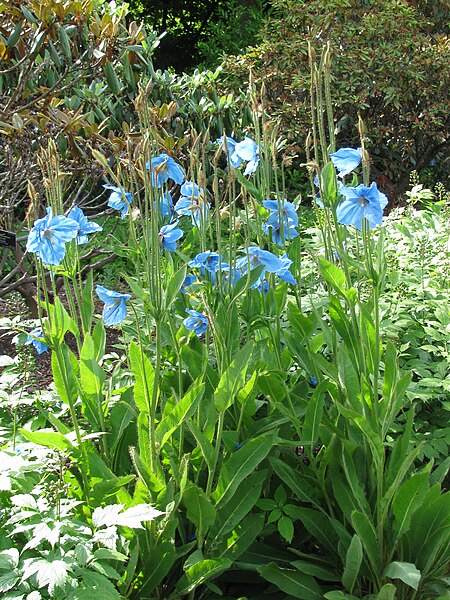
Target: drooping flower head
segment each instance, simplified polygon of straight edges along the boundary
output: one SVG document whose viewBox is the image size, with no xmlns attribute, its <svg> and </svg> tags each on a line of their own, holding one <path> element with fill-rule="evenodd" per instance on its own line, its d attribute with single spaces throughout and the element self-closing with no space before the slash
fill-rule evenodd
<svg viewBox="0 0 450 600">
<path fill-rule="evenodd" d="M 35 349 L 39 355 L 44 352 L 48 351 L 48 347 L 45 343 L 45 338 L 41 327 L 38 326 L 29 333 L 25 342 L 25 346 L 31 344 Z"/>
<path fill-rule="evenodd" d="M 180 185 L 184 182 L 185 175 L 184 171 L 178 163 L 166 153 L 163 153 L 158 156 L 151 159 L 151 161 L 146 163 L 146 168 L 151 170 L 151 176 L 152 186 L 160 188 L 171 178 L 176 183 Z"/>
<path fill-rule="evenodd" d="M 46 265 L 58 266 L 64 258 L 66 250 L 66 243 L 78 236 L 79 223 L 73 219 L 63 216 L 52 216 L 52 210 L 50 206 L 46 210 L 47 215 L 43 218 L 36 221 L 29 234 L 26 247 L 27 251 L 34 253 Z"/>
<path fill-rule="evenodd" d="M 274 243 L 280 246 L 284 245 L 286 239 L 289 240 L 298 236 L 298 233 L 295 228 L 298 224 L 298 216 L 295 210 L 295 206 L 291 203 L 285 200 L 280 203 L 276 200 L 268 200 L 263 202 L 264 207 L 271 211 L 271 214 L 266 222 L 263 226 L 263 230 L 265 233 L 269 233 L 269 228 L 272 228 L 272 239 Z"/>
<path fill-rule="evenodd" d="M 129 212 L 129 208 L 132 201 L 132 194 L 129 192 L 125 192 L 120 188 L 109 184 L 105 184 L 102 186 L 106 189 L 113 190 L 108 200 L 108 206 L 116 210 L 121 211 L 121 218 L 124 219 Z"/>
<path fill-rule="evenodd" d="M 217 271 L 225 271 L 229 269 L 229 265 L 223 261 L 223 257 L 216 252 L 208 251 L 197 254 L 188 264 L 190 267 L 199 268 L 202 275 L 205 275 L 205 271 L 209 273 L 212 283 L 215 283 L 216 275 Z"/>
<path fill-rule="evenodd" d="M 186 328 L 187 329 L 195 332 L 196 335 L 200 337 L 206 330 L 208 326 L 208 318 L 203 314 L 195 310 L 186 309 L 186 311 L 190 316 L 184 319 L 183 323 Z"/>
<path fill-rule="evenodd" d="M 68 217 L 76 221 L 79 226 L 79 230 L 76 239 L 78 245 L 85 244 L 88 240 L 87 235 L 98 231 L 102 231 L 102 227 L 96 223 L 88 220 L 81 209 L 75 205 L 68 214 Z"/>
<path fill-rule="evenodd" d="M 251 138 L 247 137 L 241 142 L 237 142 L 232 138 L 226 136 L 226 145 L 222 137 L 217 140 L 224 150 L 227 150 L 230 162 L 233 167 L 237 168 L 242 162 L 247 161 L 246 167 L 244 171 L 244 175 L 248 175 L 256 171 L 259 161 L 259 146 Z"/>
<path fill-rule="evenodd" d="M 250 264 L 250 270 L 264 264 L 264 271 L 275 273 L 284 267 L 281 260 L 272 253 L 268 251 L 261 249 L 258 247 L 249 247 L 246 255 L 239 259 L 236 263 L 236 268 L 241 271 L 242 274 L 246 274 Z"/>
<path fill-rule="evenodd" d="M 293 285 L 297 283 L 293 275 L 289 269 L 293 262 L 285 253 L 280 259 L 282 263 L 282 268 L 277 271 L 275 275 L 282 280 Z"/>
<path fill-rule="evenodd" d="M 102 286 L 98 285 L 96 287 L 96 292 L 101 301 L 105 303 L 102 315 L 103 313 L 104 324 L 110 326 L 120 324 L 125 318 L 127 313 L 126 302 L 131 298 L 131 294 L 124 294 L 106 289 Z"/>
<path fill-rule="evenodd" d="M 191 274 L 187 274 L 183 283 L 179 291 L 183 294 L 187 294 L 189 292 L 185 289 L 192 285 L 196 280 L 197 282 L 197 278 L 195 275 Z"/>
<path fill-rule="evenodd" d="M 185 182 L 181 187 L 181 196 L 174 208 L 175 212 L 183 216 L 191 216 L 192 224 L 200 228 L 202 221 L 206 222 L 210 205 L 205 199 L 203 189 L 193 182 Z"/>
<path fill-rule="evenodd" d="M 330 154 L 330 158 L 334 165 L 338 171 L 338 176 L 342 178 L 343 177 L 351 172 L 358 167 L 361 162 L 362 156 L 362 148 L 355 149 L 351 148 L 340 148 L 337 152 Z"/>
<path fill-rule="evenodd" d="M 165 225 L 160 229 L 159 234 L 159 241 L 162 248 L 172 252 L 176 250 L 177 244 L 177 240 L 181 238 L 184 234 L 183 230 L 177 227 L 178 223 L 179 222 L 175 222 L 169 225 Z"/>
<path fill-rule="evenodd" d="M 356 187 L 341 187 L 339 193 L 345 198 L 337 207 L 336 214 L 338 222 L 344 225 L 351 225 L 360 230 L 363 228 L 363 219 L 366 218 L 369 223 L 369 227 L 373 228 L 377 225 L 381 225 L 382 221 L 383 211 L 389 201 L 383 193 L 379 191 L 374 181 L 369 188 L 361 184 Z"/>
</svg>

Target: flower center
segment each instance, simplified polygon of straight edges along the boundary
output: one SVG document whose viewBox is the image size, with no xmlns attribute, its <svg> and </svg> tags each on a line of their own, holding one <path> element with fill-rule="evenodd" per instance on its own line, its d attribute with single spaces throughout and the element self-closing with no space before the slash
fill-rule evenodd
<svg viewBox="0 0 450 600">
<path fill-rule="evenodd" d="M 361 196 L 358 198 L 358 202 L 361 207 L 364 208 L 369 202 L 367 198 L 363 196 Z"/>
<path fill-rule="evenodd" d="M 45 230 L 44 228 L 43 235 L 44 239 L 50 240 L 53 236 L 53 233 L 51 229 L 47 228 Z"/>
</svg>

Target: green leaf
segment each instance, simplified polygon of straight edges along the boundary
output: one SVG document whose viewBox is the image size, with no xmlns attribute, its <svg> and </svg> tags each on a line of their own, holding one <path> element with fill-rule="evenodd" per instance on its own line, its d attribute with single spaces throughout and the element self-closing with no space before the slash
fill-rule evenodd
<svg viewBox="0 0 450 600">
<path fill-rule="evenodd" d="M 11 590 L 16 584 L 20 578 L 18 574 L 15 570 L 13 570 L 6 573 L 0 574 L 0 592 L 5 592 Z"/>
<path fill-rule="evenodd" d="M 283 515 L 278 521 L 277 524 L 278 530 L 281 536 L 289 543 L 291 543 L 294 535 L 294 527 L 292 522 L 289 517 Z"/>
<path fill-rule="evenodd" d="M 187 268 L 184 266 L 176 272 L 171 278 L 167 287 L 165 298 L 165 310 L 168 311 L 175 300 L 183 284 L 186 277 Z"/>
<path fill-rule="evenodd" d="M 240 523 L 235 527 L 229 536 L 222 538 L 221 542 L 214 551 L 218 558 L 228 558 L 234 561 L 242 555 L 247 550 L 260 534 L 264 526 L 264 516 L 261 512 L 260 514 L 250 514 Z"/>
<path fill-rule="evenodd" d="M 136 405 L 140 411 L 150 413 L 155 375 L 154 369 L 148 358 L 145 355 L 142 349 L 136 343 L 131 342 L 129 349 L 129 353 L 133 372 L 135 376 L 134 393 L 134 398 Z"/>
<path fill-rule="evenodd" d="M 210 502 L 208 498 L 201 488 L 192 483 L 189 483 L 184 490 L 183 501 L 187 510 L 187 517 L 195 526 L 198 531 L 197 536 L 201 537 L 214 522 L 216 518 L 216 511 Z"/>
<path fill-rule="evenodd" d="M 20 432 L 25 438 L 34 443 L 66 453 L 74 447 L 65 436 L 58 432 L 54 432 L 38 431 L 34 432 L 23 429 L 19 429 Z"/>
<path fill-rule="evenodd" d="M 373 525 L 366 514 L 358 511 L 353 511 L 351 516 L 352 524 L 359 538 L 363 545 L 365 551 L 374 571 L 377 573 L 379 572 L 379 560 L 378 562 L 379 550 L 375 530 Z"/>
<path fill-rule="evenodd" d="M 328 207 L 333 206 L 336 204 L 338 190 L 336 172 L 335 168 L 332 162 L 330 160 L 323 168 L 320 173 L 320 186 L 321 194 L 324 205 Z"/>
<path fill-rule="evenodd" d="M 90 424 L 100 430 L 102 429 L 102 419 L 103 387 L 106 377 L 105 373 L 98 363 L 95 359 L 95 354 L 94 341 L 90 335 L 86 335 L 83 344 L 80 355 L 80 376 L 83 401 L 85 401 L 86 417 L 89 420 Z"/>
<path fill-rule="evenodd" d="M 393 528 L 397 539 L 406 531 L 409 529 L 412 516 L 422 502 L 428 489 L 428 473 L 422 473 L 414 475 L 403 483 L 395 495 L 392 502 L 392 508 L 395 518 Z"/>
<path fill-rule="evenodd" d="M 266 434 L 247 442 L 226 461 L 221 468 L 218 481 L 217 486 L 212 496 L 217 508 L 222 508 L 233 496 L 241 482 L 247 478 L 266 457 L 272 448 L 273 438 L 273 434 Z"/>
<path fill-rule="evenodd" d="M 191 416 L 197 408 L 199 402 L 203 396 L 205 388 L 205 384 L 197 379 L 192 385 L 188 391 L 179 402 L 175 404 L 169 414 L 164 414 L 162 419 L 156 429 L 156 440 L 161 450 L 172 435 L 182 424 L 183 422 Z"/>
<path fill-rule="evenodd" d="M 235 172 L 236 177 L 239 182 L 249 193 L 255 200 L 259 201 L 263 201 L 263 196 L 261 191 L 248 179 L 237 169 L 233 172 Z"/>
<path fill-rule="evenodd" d="M 324 381 L 318 385 L 308 403 L 305 414 L 302 435 L 303 439 L 310 444 L 311 452 L 319 439 L 319 430 L 322 418 L 325 399 L 325 394 L 328 387 L 328 382 Z"/>
<path fill-rule="evenodd" d="M 309 339 L 315 331 L 317 327 L 317 321 L 314 314 L 306 316 L 302 314 L 298 308 L 294 303 L 290 302 L 288 305 L 287 314 L 288 319 L 294 331 L 299 337 Z"/>
<path fill-rule="evenodd" d="M 335 590 L 325 593 L 323 597 L 329 600 L 358 600 L 358 598 L 350 594 L 345 593 L 339 590 Z"/>
<path fill-rule="evenodd" d="M 363 551 L 361 541 L 357 535 L 354 535 L 346 554 L 345 567 L 342 577 L 342 582 L 348 592 L 352 592 L 356 582 L 361 566 L 363 558 Z"/>
<path fill-rule="evenodd" d="M 195 564 L 188 568 L 183 576 L 181 577 L 176 586 L 176 593 L 182 596 L 188 594 L 206 581 L 210 580 L 219 575 L 224 571 L 231 567 L 232 563 L 229 559 L 206 559 Z"/>
<path fill-rule="evenodd" d="M 219 384 L 214 394 L 214 405 L 219 412 L 225 411 L 233 402 L 238 392 L 242 389 L 245 384 L 246 374 L 252 354 L 253 346 L 251 341 L 242 348 L 220 378 Z"/>
<path fill-rule="evenodd" d="M 274 471 L 281 480 L 292 490 L 300 501 L 315 505 L 320 510 L 322 510 L 315 497 L 315 493 L 313 489 L 306 481 L 304 477 L 283 461 L 271 456 L 270 461 Z"/>
<path fill-rule="evenodd" d="M 66 344 L 63 344 L 52 352 L 51 362 L 54 382 L 59 396 L 64 403 L 69 406 L 76 402 L 78 395 L 78 388 L 79 366 L 76 357 Z"/>
<path fill-rule="evenodd" d="M 375 600 L 395 600 L 396 592 L 397 590 L 395 585 L 388 583 L 390 584 L 385 584 L 380 590 L 377 595 Z"/>
<path fill-rule="evenodd" d="M 18 549 L 14 548 L 10 548 L 0 552 L 0 570 L 10 570 L 15 568 L 19 563 L 19 553 Z"/>
<path fill-rule="evenodd" d="M 223 538 L 226 538 L 228 533 L 241 522 L 255 505 L 260 496 L 262 486 L 267 476 L 267 471 L 262 471 L 251 474 L 245 481 L 245 486 L 239 486 L 231 499 L 217 514 L 216 520 L 209 532 L 206 544 L 207 552 L 215 554 L 215 548 Z"/>
<path fill-rule="evenodd" d="M 418 589 L 421 577 L 421 572 L 417 569 L 415 565 L 411 563 L 394 561 L 388 565 L 383 574 L 383 578 L 388 577 L 392 579 L 399 579 L 411 587 L 416 590 Z"/>
<path fill-rule="evenodd" d="M 338 294 L 338 295 L 345 296 L 346 278 L 344 272 L 337 266 L 321 257 L 319 257 L 319 269 L 322 275 L 325 279 Z"/>
<path fill-rule="evenodd" d="M 264 579 L 274 584 L 282 591 L 295 598 L 303 600 L 318 600 L 322 597 L 320 588 L 314 578 L 296 570 L 282 568 L 274 563 L 270 563 L 260 567 L 257 570 Z"/>
<path fill-rule="evenodd" d="M 106 80 L 107 84 L 111 91 L 115 95 L 120 95 L 122 88 L 114 68 L 111 62 L 107 60 L 104 67 L 104 73 Z"/>
<path fill-rule="evenodd" d="M 152 552 L 143 563 L 144 580 L 140 589 L 140 593 L 148 595 L 162 582 L 164 578 L 170 571 L 176 559 L 176 553 L 174 544 L 166 540 L 167 541 L 162 541 L 152 548 Z"/>
<path fill-rule="evenodd" d="M 337 574 L 314 563 L 309 562 L 302 560 L 298 560 L 291 563 L 293 567 L 306 574 L 322 580 L 326 582 L 336 581 L 340 581 L 341 577 Z"/>
</svg>

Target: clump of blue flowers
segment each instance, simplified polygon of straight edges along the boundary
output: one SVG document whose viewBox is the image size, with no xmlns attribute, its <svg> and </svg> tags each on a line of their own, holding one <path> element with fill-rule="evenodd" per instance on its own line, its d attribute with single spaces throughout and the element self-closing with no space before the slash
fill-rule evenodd
<svg viewBox="0 0 450 600">
<path fill-rule="evenodd" d="M 111 326 L 113 325 L 117 325 L 123 322 L 127 314 L 126 301 L 131 298 L 131 294 L 125 294 L 109 290 L 97 284 L 96 288 L 96 292 L 101 301 L 105 303 L 102 315 L 105 325 Z"/>
<path fill-rule="evenodd" d="M 59 266 L 64 258 L 66 251 L 66 243 L 77 237 L 80 227 L 78 222 L 71 218 L 63 216 L 52 216 L 52 210 L 49 206 L 46 210 L 46 216 L 36 221 L 29 234 L 26 246 L 27 251 L 35 254 L 46 265 Z"/>
</svg>

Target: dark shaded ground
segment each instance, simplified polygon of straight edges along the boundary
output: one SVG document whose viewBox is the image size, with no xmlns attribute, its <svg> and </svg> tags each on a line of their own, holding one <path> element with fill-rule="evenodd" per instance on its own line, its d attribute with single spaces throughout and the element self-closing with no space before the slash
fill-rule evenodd
<svg viewBox="0 0 450 600">
<path fill-rule="evenodd" d="M 31 368 L 35 371 L 33 379 L 37 388 L 41 390 L 47 388 L 53 379 L 51 367 L 51 351 L 45 352 L 39 355 L 32 346 L 26 347 L 31 355 L 27 368 Z M 12 296 L 5 299 L 0 299 L 0 317 L 7 317 L 12 318 L 20 315 L 25 321 L 31 318 L 27 308 L 20 296 Z M 17 356 L 18 352 L 24 351 L 22 347 L 18 347 L 13 341 L 18 332 L 12 331 L 7 331 L 0 329 L 0 355 L 7 355 L 13 357 Z M 119 332 L 115 329 L 111 328 L 107 328 L 107 333 L 106 352 L 109 353 L 119 341 Z M 75 339 L 70 333 L 65 340 L 73 352 L 77 355 L 77 349 Z M 96 313 L 100 315 L 103 308 L 103 304 L 99 302 L 96 306 Z M 64 305 L 66 300 L 62 294 L 60 298 Z"/>
</svg>

